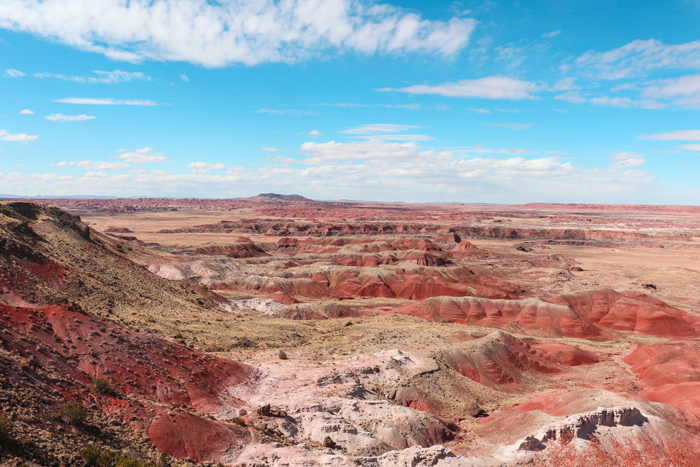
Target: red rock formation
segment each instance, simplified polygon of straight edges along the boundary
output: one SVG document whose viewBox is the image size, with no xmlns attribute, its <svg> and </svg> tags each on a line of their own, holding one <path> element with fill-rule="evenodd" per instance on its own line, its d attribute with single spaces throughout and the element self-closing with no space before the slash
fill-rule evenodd
<svg viewBox="0 0 700 467">
<path fill-rule="evenodd" d="M 6 345 L 14 351 L 34 358 L 43 366 L 56 366 L 76 378 L 87 382 L 89 377 L 99 376 L 109 378 L 117 390 L 152 398 L 162 403 L 192 406 L 202 413 L 215 414 L 228 403 L 237 404 L 219 396 L 219 392 L 227 387 L 239 384 L 255 376 L 252 367 L 238 362 L 210 357 L 179 344 L 125 329 L 111 322 L 97 320 L 81 313 L 56 306 L 52 306 L 33 309 L 0 305 L 0 324 L 4 329 Z M 75 362 L 75 366 L 69 365 L 67 361 Z"/>
<path fill-rule="evenodd" d="M 255 378 L 255 370 L 250 366 L 234 361 L 209 356 L 190 349 L 180 344 L 130 330 L 108 321 L 102 321 L 77 311 L 58 306 L 35 308 L 15 307 L 0 304 L 0 331 L 3 345 L 11 351 L 36 362 L 43 368 L 52 368 L 86 385 L 96 376 L 108 379 L 116 393 L 107 395 L 91 394 L 92 399 L 100 409 L 109 414 L 124 419 L 135 429 L 147 431 L 154 445 L 159 449 L 181 458 L 190 458 L 198 462 L 215 460 L 233 445 L 240 445 L 250 436 L 243 430 L 237 430 L 218 422 L 206 420 L 196 415 L 177 412 L 170 414 L 164 406 L 189 406 L 204 414 L 215 415 L 241 405 L 241 401 L 226 396 L 224 390 Z M 142 401 L 153 399 L 154 404 L 133 404 L 122 395 L 140 396 Z M 61 383 L 56 392 L 65 393 L 67 388 Z"/>
<path fill-rule="evenodd" d="M 573 346 L 556 343 L 539 343 L 531 345 L 504 332 L 498 331 L 480 339 L 472 341 L 461 349 L 446 352 L 445 357 L 448 364 L 464 376 L 492 388 L 506 387 L 516 389 L 527 385 L 528 373 L 556 374 L 564 371 L 566 366 L 598 363 L 597 356 Z"/>
<path fill-rule="evenodd" d="M 615 330 L 665 337 L 677 338 L 690 337 L 700 337 L 700 319 L 640 292 L 629 291 L 617 292 L 611 289 L 605 289 L 558 296 L 547 299 L 548 302 L 569 307 L 581 316 L 598 325 Z"/>
<path fill-rule="evenodd" d="M 460 242 L 455 246 L 453 250 L 456 251 L 464 251 L 479 250 L 476 246 L 469 242 L 465 240 Z"/>
<path fill-rule="evenodd" d="M 429 320 L 497 327 L 517 323 L 527 329 L 538 330 L 549 335 L 562 335 L 574 337 L 596 337 L 611 336 L 609 332 L 603 332 L 601 328 L 665 337 L 700 337 L 700 319 L 674 307 L 639 292 L 615 292 L 612 288 L 551 297 L 544 302 L 538 300 L 516 301 L 437 297 L 397 308 L 391 312 L 416 316 Z"/>
<path fill-rule="evenodd" d="M 282 292 L 276 292 L 267 296 L 266 299 L 271 299 L 285 305 L 290 305 L 300 303 L 299 301 L 288 295 Z"/>
<path fill-rule="evenodd" d="M 700 417 L 700 352 L 696 341 L 670 341 L 646 345 L 636 345 L 632 353 L 623 359 L 639 377 L 640 382 L 647 388 L 639 392 L 645 399 L 672 405 L 693 413 Z"/>
<path fill-rule="evenodd" d="M 612 335 L 578 314 L 569 307 L 556 305 L 538 300 L 493 300 L 470 297 L 451 298 L 447 297 L 436 297 L 399 307 L 387 313 L 395 313 L 415 316 L 432 321 L 445 321 L 453 323 L 478 325 L 501 328 L 507 325 L 518 325 L 529 330 L 551 336 L 590 337 L 602 337 Z"/>
</svg>

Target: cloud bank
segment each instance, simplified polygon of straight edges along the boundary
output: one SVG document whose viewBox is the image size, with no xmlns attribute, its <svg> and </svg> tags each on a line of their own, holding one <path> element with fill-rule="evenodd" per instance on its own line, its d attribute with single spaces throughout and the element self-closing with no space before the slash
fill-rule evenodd
<svg viewBox="0 0 700 467">
<path fill-rule="evenodd" d="M 268 62 L 293 62 L 315 56 L 334 49 L 360 52 L 366 54 L 382 53 L 387 54 L 413 52 L 452 55 L 465 47 L 476 24 L 475 19 L 455 18 L 445 21 L 429 21 L 416 14 L 385 4 L 376 4 L 355 0 L 247 0 L 208 2 L 200 0 L 135 0 L 128 2 L 116 0 L 7 0 L 0 4 L 0 27 L 30 33 L 83 50 L 101 53 L 112 59 L 136 62 L 146 59 L 162 61 L 183 61 L 211 67 L 220 67 L 235 63 L 250 65 Z"/>
</svg>

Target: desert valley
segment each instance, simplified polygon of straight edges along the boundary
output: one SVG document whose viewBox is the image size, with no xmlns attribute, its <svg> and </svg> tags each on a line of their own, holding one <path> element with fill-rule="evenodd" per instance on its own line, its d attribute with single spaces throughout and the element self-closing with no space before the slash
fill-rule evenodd
<svg viewBox="0 0 700 467">
<path fill-rule="evenodd" d="M 251 198 L 216 200 L 178 199 L 62 199 L 0 202 L 0 405 L 4 414 L 0 424 L 3 466 L 66 465 L 405 466 L 626 465 L 698 466 L 700 437 L 700 208 L 687 206 L 523 204 L 516 205 L 408 204 L 313 201 L 302 197 L 265 194 Z"/>
</svg>

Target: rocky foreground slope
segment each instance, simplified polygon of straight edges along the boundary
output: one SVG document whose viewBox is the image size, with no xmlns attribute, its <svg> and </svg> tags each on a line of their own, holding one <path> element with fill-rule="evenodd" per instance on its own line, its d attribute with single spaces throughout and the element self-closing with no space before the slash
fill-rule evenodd
<svg viewBox="0 0 700 467">
<path fill-rule="evenodd" d="M 410 208 L 376 207 L 386 218 L 358 225 L 352 202 L 337 206 L 300 199 L 282 200 L 253 199 L 253 209 L 279 218 L 242 218 L 192 227 L 144 231 L 133 218 L 129 226 L 94 230 L 79 218 L 55 207 L 23 202 L 0 202 L 0 454 L 7 465 L 186 465 L 194 463 L 255 466 L 322 465 L 351 466 L 489 466 L 548 462 L 552 465 L 580 465 L 581 456 L 596 456 L 601 465 L 697 465 L 700 450 L 699 349 L 700 319 L 693 309 L 693 293 L 663 301 L 652 283 L 619 290 L 583 282 L 579 260 L 550 250 L 553 241 L 586 240 L 612 242 L 616 248 L 659 242 L 666 244 L 684 236 L 634 233 L 576 234 L 577 230 L 514 229 L 519 235 L 493 235 L 478 225 L 449 226 L 464 213 L 446 210 L 430 222 L 406 223 Z M 141 240 L 155 233 L 180 239 L 168 245 Z M 474 245 L 461 236 L 513 243 Z M 219 232 L 220 236 L 184 245 L 181 240 Z M 296 227 L 299 213 L 311 219 Z M 633 452 L 644 453 L 632 464 Z"/>
</svg>

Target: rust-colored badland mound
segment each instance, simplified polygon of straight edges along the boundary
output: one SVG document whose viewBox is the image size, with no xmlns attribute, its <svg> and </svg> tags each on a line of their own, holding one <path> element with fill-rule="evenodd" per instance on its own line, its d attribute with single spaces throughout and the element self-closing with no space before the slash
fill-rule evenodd
<svg viewBox="0 0 700 467">
<path fill-rule="evenodd" d="M 700 337 L 700 319 L 640 292 L 627 292 L 619 293 L 609 288 L 551 297 L 545 300 L 491 300 L 476 298 L 457 298 L 435 297 L 413 304 L 404 305 L 390 312 L 416 316 L 427 320 L 466 324 L 474 324 L 500 328 L 510 325 L 518 325 L 525 329 L 542 332 L 546 335 L 577 337 L 611 337 L 611 333 L 605 329 L 664 337 Z"/>
<path fill-rule="evenodd" d="M 536 342 L 527 343 L 502 331 L 497 331 L 487 336 L 470 342 L 462 348 L 446 352 L 445 356 L 447 363 L 461 374 L 476 382 L 492 388 L 506 387 L 517 390 L 528 384 L 528 373 L 555 374 L 563 372 L 566 366 L 588 365 L 599 362 L 599 357 L 576 347 L 557 343 L 553 344 Z"/>
</svg>

